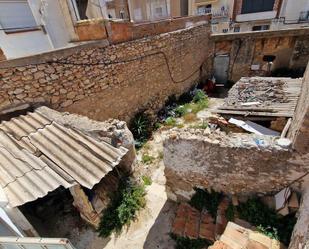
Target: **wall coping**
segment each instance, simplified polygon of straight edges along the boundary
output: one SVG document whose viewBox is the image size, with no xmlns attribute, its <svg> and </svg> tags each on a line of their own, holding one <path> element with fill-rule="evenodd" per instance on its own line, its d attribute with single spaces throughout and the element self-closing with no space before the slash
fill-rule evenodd
<svg viewBox="0 0 309 249">
<path fill-rule="evenodd" d="M 107 39 L 103 40 L 97 41 L 92 41 L 83 43 L 69 47 L 66 47 L 45 52 L 33 55 L 12 59 L 1 61 L 0 62 L 0 69 L 3 69 L 15 67 L 19 67 L 31 65 L 35 65 L 43 63 L 46 63 L 47 61 L 51 61 L 51 57 L 52 58 L 56 60 L 65 57 L 69 56 L 84 49 L 97 48 L 99 47 L 102 48 L 106 47 L 110 45 Z"/>
<path fill-rule="evenodd" d="M 210 36 L 211 40 L 218 41 L 224 41 L 237 39 L 244 38 L 259 38 L 280 37 L 285 37 L 298 36 L 309 35 L 309 28 L 292 28 L 294 29 L 274 30 L 261 31 L 257 31 L 251 32 L 253 31 L 245 32 L 222 34 L 213 34 Z"/>
</svg>

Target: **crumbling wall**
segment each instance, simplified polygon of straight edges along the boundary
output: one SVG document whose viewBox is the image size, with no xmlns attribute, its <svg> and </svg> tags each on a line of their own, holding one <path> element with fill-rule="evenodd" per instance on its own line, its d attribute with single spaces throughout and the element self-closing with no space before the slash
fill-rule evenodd
<svg viewBox="0 0 309 249">
<path fill-rule="evenodd" d="M 83 115 L 96 120 L 105 120 L 109 118 L 116 118 L 128 121 L 135 113 L 147 109 L 156 111 L 162 107 L 169 96 L 175 94 L 181 94 L 200 79 L 200 67 L 206 59 L 212 57 L 208 42 L 210 29 L 208 24 L 193 27 L 129 42 L 109 46 L 106 41 L 88 44 L 47 53 L 40 55 L 3 62 L 0 63 L 0 107 L 13 103 L 28 102 L 43 102 L 55 109 Z"/>
<path fill-rule="evenodd" d="M 308 160 L 303 160 L 302 156 L 295 153 L 290 149 L 281 148 L 272 137 L 246 134 L 235 134 L 227 135 L 221 132 L 215 132 L 210 134 L 206 133 L 202 130 L 186 129 L 184 130 L 171 131 L 168 139 L 164 141 L 164 159 L 167 190 L 170 198 L 180 200 L 185 199 L 189 199 L 193 193 L 193 187 L 212 188 L 229 194 L 246 195 L 278 191 L 306 172 L 309 168 Z"/>
<path fill-rule="evenodd" d="M 288 136 L 293 142 L 293 147 L 301 153 L 309 153 L 309 103 L 308 99 L 309 93 L 309 66 L 308 66 L 303 79 L 303 84 L 301 93 L 292 122 L 289 132 Z"/>
<path fill-rule="evenodd" d="M 242 77 L 247 76 L 268 76 L 268 63 L 262 60 L 265 55 L 274 55 L 276 58 L 272 66 L 272 70 L 280 68 L 301 69 L 305 68 L 308 62 L 309 56 L 309 30 L 305 29 L 295 29 L 293 30 L 267 31 L 259 32 L 249 32 L 225 34 L 215 34 L 210 37 L 215 43 L 214 55 L 229 55 L 230 59 L 228 73 L 229 80 L 236 82 Z"/>
</svg>

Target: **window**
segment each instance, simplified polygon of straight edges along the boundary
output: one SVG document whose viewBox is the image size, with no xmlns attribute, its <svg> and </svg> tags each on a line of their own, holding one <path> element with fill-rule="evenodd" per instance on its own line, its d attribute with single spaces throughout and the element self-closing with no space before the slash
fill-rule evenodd
<svg viewBox="0 0 309 249">
<path fill-rule="evenodd" d="M 240 32 L 240 27 L 239 26 L 235 26 L 234 28 L 234 32 Z"/>
<path fill-rule="evenodd" d="M 198 6 L 197 10 L 197 14 L 199 14 L 199 15 L 211 13 L 211 10 L 212 6 L 213 5 L 210 4 L 206 5 Z"/>
<path fill-rule="evenodd" d="M 242 14 L 253 13 L 268 11 L 272 11 L 274 6 L 275 0 L 243 0 L 242 6 L 242 10 L 241 12 Z"/>
<path fill-rule="evenodd" d="M 38 28 L 38 26 L 33 16 L 32 12 L 28 3 L 27 0 L 0 0 L 0 22 L 1 28 L 5 30 L 6 33 L 19 31 L 30 30 Z"/>
<path fill-rule="evenodd" d="M 252 31 L 258 31 L 269 30 L 270 26 L 271 25 L 259 25 L 257 26 L 253 26 Z"/>
</svg>

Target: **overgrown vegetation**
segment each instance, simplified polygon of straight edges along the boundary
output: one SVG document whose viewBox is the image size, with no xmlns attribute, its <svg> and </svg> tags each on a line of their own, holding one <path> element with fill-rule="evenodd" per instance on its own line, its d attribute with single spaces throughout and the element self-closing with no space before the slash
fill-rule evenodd
<svg viewBox="0 0 309 249">
<path fill-rule="evenodd" d="M 173 240 L 175 240 L 176 244 L 175 249 L 202 249 L 207 247 L 212 244 L 208 241 L 204 239 L 191 239 L 186 237 L 182 237 L 172 234 L 170 235 Z"/>
<path fill-rule="evenodd" d="M 208 127 L 208 123 L 204 121 L 202 123 L 194 124 L 195 125 L 190 125 L 189 128 L 198 129 L 206 129 Z"/>
<path fill-rule="evenodd" d="M 135 115 L 130 124 L 130 129 L 133 135 L 135 140 L 135 144 L 136 148 L 140 148 L 144 145 L 151 135 L 152 131 L 152 127 L 151 122 L 149 116 L 143 113 L 139 113 Z"/>
<path fill-rule="evenodd" d="M 211 215 L 214 219 L 217 215 L 217 211 L 219 203 L 222 198 L 222 194 L 214 191 L 212 190 L 210 191 L 198 188 L 195 188 L 195 193 L 192 197 L 189 203 L 193 208 L 194 206 L 197 210 L 201 211 L 205 208 Z"/>
<path fill-rule="evenodd" d="M 146 206 L 145 193 L 145 189 L 144 185 L 141 185 L 128 179 L 125 179 L 120 181 L 117 193 L 114 194 L 111 199 L 111 202 L 108 207 L 104 210 L 99 226 L 98 230 L 99 236 L 104 237 L 108 237 L 114 232 L 120 232 L 124 225 L 129 225 L 131 221 L 135 219 L 137 212 L 141 209 Z"/>
<path fill-rule="evenodd" d="M 154 157 L 147 154 L 143 154 L 142 157 L 142 163 L 146 164 L 150 164 L 156 159 Z"/>
<path fill-rule="evenodd" d="M 245 220 L 249 222 L 253 225 L 259 227 L 263 233 L 269 234 L 272 236 L 277 236 L 278 238 L 283 244 L 288 245 L 290 241 L 291 235 L 296 222 L 296 217 L 292 214 L 285 216 L 278 215 L 275 210 L 271 209 L 263 203 L 257 198 L 251 198 L 246 203 L 242 203 L 237 207 L 237 211 L 240 218 Z"/>
<path fill-rule="evenodd" d="M 143 177 L 142 175 L 142 179 L 145 186 L 150 186 L 152 183 L 152 179 L 148 176 L 144 175 Z"/>
<path fill-rule="evenodd" d="M 168 126 L 175 126 L 176 124 L 176 119 L 173 117 L 168 117 L 165 121 L 165 125 Z"/>
</svg>

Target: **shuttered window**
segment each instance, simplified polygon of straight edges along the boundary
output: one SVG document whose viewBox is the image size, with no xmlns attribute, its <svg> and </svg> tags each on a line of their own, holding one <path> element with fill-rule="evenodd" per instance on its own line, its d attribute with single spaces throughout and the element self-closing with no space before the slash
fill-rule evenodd
<svg viewBox="0 0 309 249">
<path fill-rule="evenodd" d="M 0 23 L 1 27 L 0 28 L 6 31 L 7 32 L 11 32 L 27 30 L 37 28 L 37 25 L 27 0 L 0 0 Z"/>
<path fill-rule="evenodd" d="M 243 0 L 242 9 L 242 14 L 252 13 L 268 11 L 272 11 L 274 6 L 275 0 Z"/>
</svg>

